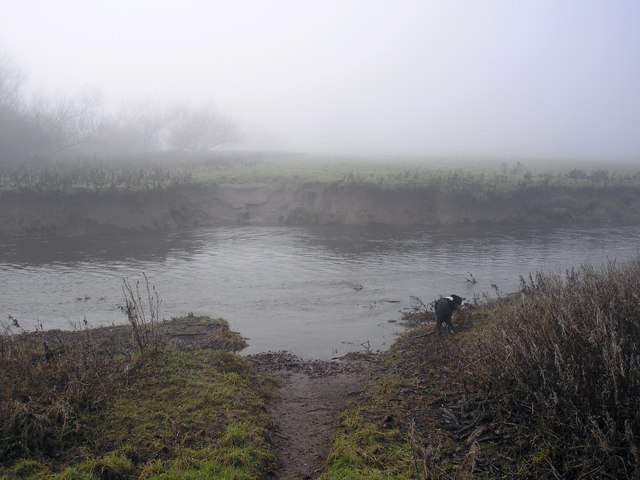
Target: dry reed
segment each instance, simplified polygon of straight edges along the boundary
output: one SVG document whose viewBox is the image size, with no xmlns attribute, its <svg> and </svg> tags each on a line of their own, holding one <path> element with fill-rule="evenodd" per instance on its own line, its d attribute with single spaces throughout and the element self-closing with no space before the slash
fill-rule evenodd
<svg viewBox="0 0 640 480">
<path fill-rule="evenodd" d="M 564 275 L 539 273 L 522 281 L 520 299 L 502 304 L 499 314 L 503 319 L 481 342 L 476 353 L 482 361 L 475 361 L 473 377 L 499 405 L 502 421 L 529 429 L 529 446 L 521 451 L 526 460 L 527 477 L 552 478 L 558 473 L 563 478 L 637 478 L 640 473 L 640 285 L 640 256 L 624 264 L 611 262 L 599 270 L 589 265 L 567 271 Z"/>
</svg>

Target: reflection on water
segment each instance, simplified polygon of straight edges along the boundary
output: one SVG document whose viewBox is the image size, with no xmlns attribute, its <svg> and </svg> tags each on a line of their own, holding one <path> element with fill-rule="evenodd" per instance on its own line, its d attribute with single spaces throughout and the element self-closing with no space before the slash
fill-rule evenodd
<svg viewBox="0 0 640 480">
<path fill-rule="evenodd" d="M 504 292 L 517 288 L 519 276 L 537 270 L 560 270 L 588 261 L 597 265 L 611 258 L 625 259 L 637 253 L 640 227 L 533 229 L 488 229 L 432 231 L 421 229 L 396 230 L 352 227 L 294 228 L 249 227 L 221 229 L 206 229 L 168 234 L 109 235 L 55 238 L 0 238 L 0 312 L 17 317 L 25 328 L 69 328 L 86 318 L 91 325 L 122 323 L 126 320 L 116 307 L 122 300 L 122 277 L 139 278 L 144 271 L 157 288 L 162 299 L 161 314 L 166 317 L 194 312 L 223 317 L 250 339 L 248 352 L 285 349 L 307 357 L 326 358 L 361 348 L 368 341 L 373 349 L 389 346 L 398 327 L 388 320 L 399 320 L 401 308 L 411 305 L 410 296 L 415 295 L 426 301 L 455 292 L 467 298 L 491 291 L 494 283 Z M 469 272 L 479 283 L 466 282 Z"/>
</svg>

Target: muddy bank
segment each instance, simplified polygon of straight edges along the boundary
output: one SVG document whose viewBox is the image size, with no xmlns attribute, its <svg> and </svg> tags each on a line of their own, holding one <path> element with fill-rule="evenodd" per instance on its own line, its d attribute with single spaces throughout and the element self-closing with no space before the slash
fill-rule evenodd
<svg viewBox="0 0 640 480">
<path fill-rule="evenodd" d="M 271 443 L 278 460 L 274 478 L 282 480 L 315 479 L 319 476 L 339 419 L 339 413 L 349 399 L 354 398 L 369 381 L 381 371 L 378 355 L 353 354 L 335 361 L 305 360 L 286 352 L 268 352 L 247 357 L 256 372 L 268 375 L 276 381 L 276 388 L 267 406 L 267 412 L 272 420 Z"/>
<path fill-rule="evenodd" d="M 167 230 L 202 226 L 206 227 L 248 225 L 313 225 L 334 224 L 355 225 L 434 226 L 468 224 L 540 224 L 637 222 L 640 218 L 640 189 L 629 187 L 595 188 L 535 187 L 518 189 L 507 192 L 448 192 L 434 186 L 385 188 L 371 185 L 342 184 L 248 184 L 182 185 L 158 190 L 136 191 L 80 191 L 69 193 L 26 190 L 0 193 L 0 234 L 76 234 L 118 231 Z"/>
</svg>

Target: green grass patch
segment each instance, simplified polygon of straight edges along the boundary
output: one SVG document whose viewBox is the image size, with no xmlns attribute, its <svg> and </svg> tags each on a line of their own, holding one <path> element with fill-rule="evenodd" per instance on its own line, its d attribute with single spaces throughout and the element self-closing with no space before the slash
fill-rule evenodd
<svg viewBox="0 0 640 480">
<path fill-rule="evenodd" d="M 110 158 L 43 162 L 20 166 L 0 166 L 0 192 L 27 190 L 37 192 L 125 192 L 158 191 L 178 186 L 223 183 L 241 184 L 264 183 L 311 183 L 374 186 L 386 188 L 433 187 L 443 191 L 468 192 L 482 200 L 489 195 L 503 194 L 535 187 L 552 187 L 571 188 L 582 187 L 603 188 L 640 186 L 640 172 L 635 165 L 614 165 L 607 161 L 588 163 L 483 160 L 403 158 L 332 157 L 279 153 L 238 152 L 193 155 L 185 154 L 160 154 L 119 159 Z"/>
<path fill-rule="evenodd" d="M 73 448 L 77 459 L 58 463 L 52 458 L 18 460 L 0 469 L 0 479 L 100 480 L 135 479 L 259 479 L 274 468 L 275 458 L 265 437 L 269 422 L 265 409 L 265 399 L 270 385 L 251 373 L 247 361 L 236 355 L 219 351 L 190 353 L 166 350 L 140 355 L 123 380 L 126 384 L 116 389 L 101 409 L 83 417 L 84 443 Z"/>
<path fill-rule="evenodd" d="M 387 374 L 368 386 L 363 395 L 355 401 L 351 402 L 341 414 L 339 426 L 323 468 L 321 480 L 362 479 L 378 480 L 395 479 L 415 479 L 417 472 L 414 451 L 406 431 L 397 422 L 399 417 L 391 416 L 388 408 L 389 394 L 406 385 L 408 380 L 403 375 Z"/>
<path fill-rule="evenodd" d="M 324 480 L 361 479 L 415 479 L 416 472 L 412 448 L 407 438 L 402 431 L 396 428 L 386 428 L 382 423 L 368 417 L 374 410 L 371 405 L 367 405 L 367 411 L 354 405 L 350 407 L 342 414 L 339 431 L 334 441 L 327 459 L 325 469 L 320 479 Z"/>
<path fill-rule="evenodd" d="M 97 438 L 102 448 L 108 450 L 128 443 L 143 462 L 160 457 L 173 458 L 184 456 L 184 448 L 191 452 L 217 445 L 216 454 L 206 458 L 228 463 L 235 468 L 243 466 L 256 474 L 273 462 L 264 434 L 268 423 L 264 409 L 264 399 L 244 360 L 236 355 L 219 352 L 208 354 L 187 354 L 176 352 L 162 352 L 153 356 L 136 372 L 134 382 L 100 414 L 96 428 Z M 255 456 L 259 462 L 245 460 Z M 248 458 L 238 460 L 243 455 Z"/>
</svg>

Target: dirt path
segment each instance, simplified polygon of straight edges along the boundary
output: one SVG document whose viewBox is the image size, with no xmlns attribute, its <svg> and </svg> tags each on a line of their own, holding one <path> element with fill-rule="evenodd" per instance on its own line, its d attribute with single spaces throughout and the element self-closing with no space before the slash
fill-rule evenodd
<svg viewBox="0 0 640 480">
<path fill-rule="evenodd" d="M 370 357 L 365 360 L 345 359 L 338 361 L 304 361 L 290 354 L 280 352 L 261 354 L 250 357 L 257 370 L 274 376 L 278 381 L 278 387 L 268 406 L 268 410 L 274 425 L 272 442 L 278 458 L 278 468 L 275 478 L 280 480 L 318 479 L 322 462 L 326 456 L 338 421 L 338 416 L 346 400 L 360 391 L 364 384 L 376 371 L 376 359 Z"/>
</svg>

